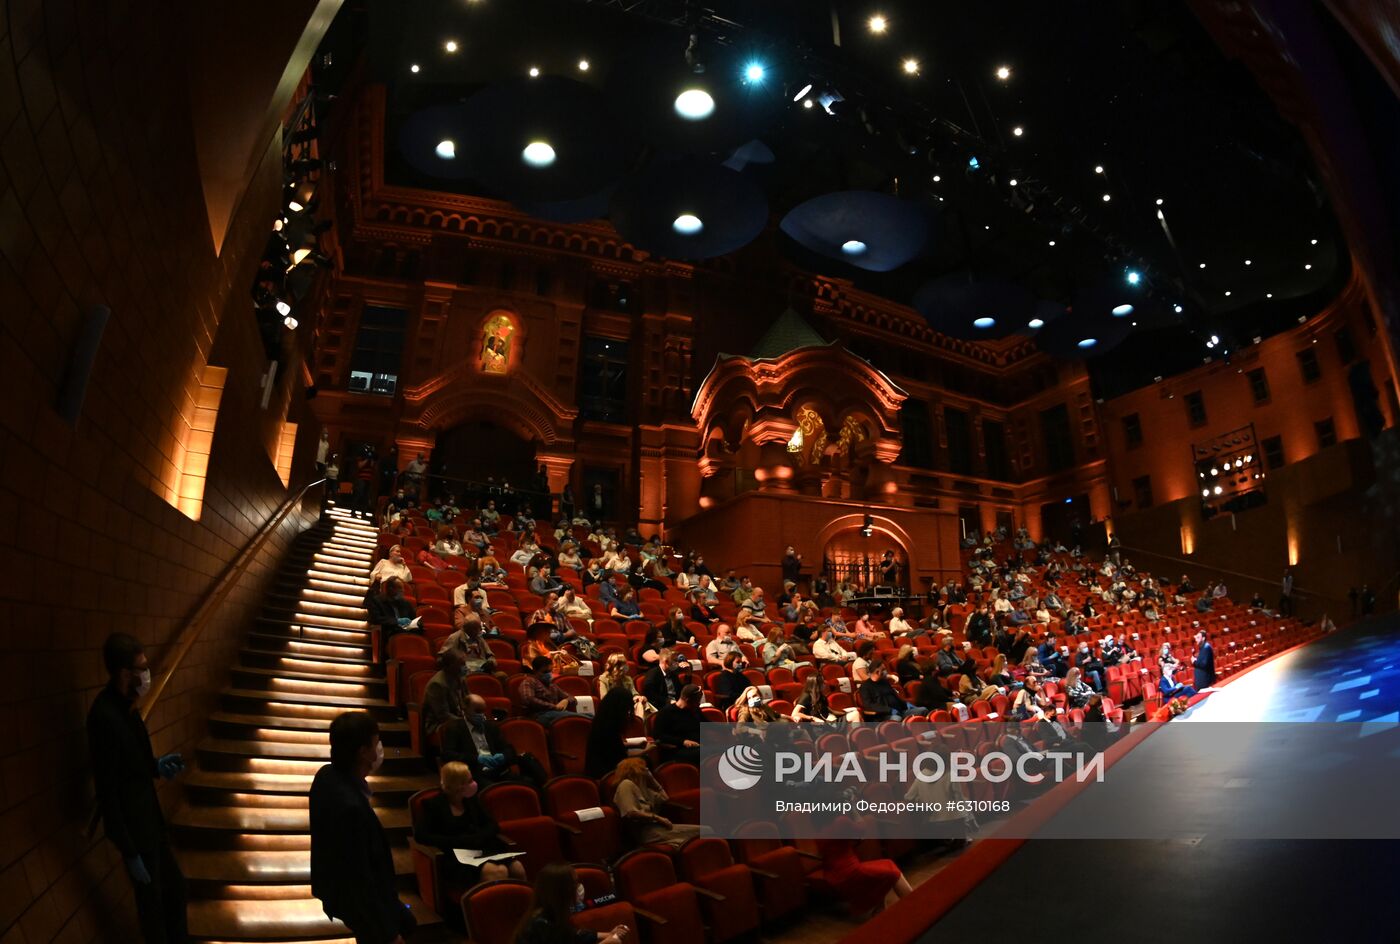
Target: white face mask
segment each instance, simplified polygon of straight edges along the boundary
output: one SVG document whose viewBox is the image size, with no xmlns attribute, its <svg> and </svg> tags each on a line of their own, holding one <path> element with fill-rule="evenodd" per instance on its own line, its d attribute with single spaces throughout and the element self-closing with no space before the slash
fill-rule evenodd
<svg viewBox="0 0 1400 944">
<path fill-rule="evenodd" d="M 382 765 L 384 758 L 384 750 L 382 741 L 376 741 L 375 758 L 371 768 L 371 773 L 376 772 Z"/>
<path fill-rule="evenodd" d="M 135 690 L 135 694 L 139 697 L 144 697 L 150 690 L 152 681 L 150 669 L 144 669 L 139 671 L 137 678 L 138 680 Z"/>
</svg>

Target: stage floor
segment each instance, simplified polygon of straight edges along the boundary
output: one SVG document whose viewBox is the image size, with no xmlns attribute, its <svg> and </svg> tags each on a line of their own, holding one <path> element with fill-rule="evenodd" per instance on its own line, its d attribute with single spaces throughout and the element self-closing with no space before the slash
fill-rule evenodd
<svg viewBox="0 0 1400 944">
<path fill-rule="evenodd" d="M 1077 942 L 1133 942 L 1228 941 L 1253 942 L 1338 941 L 1357 931 L 1394 938 L 1400 918 L 1400 897 L 1394 889 L 1400 871 L 1400 841 L 1332 840 L 1215 840 L 1207 833 L 1185 840 L 1030 840 L 924 935 L 921 944 L 975 939 L 990 934 L 1061 938 Z M 1173 724 L 1219 721 L 1339 721 L 1389 727 L 1400 724 L 1400 620 L 1393 616 L 1351 628 L 1281 657 L 1228 684 Z M 1222 790 L 1218 779 L 1194 772 L 1184 763 L 1180 779 L 1162 783 L 1160 792 L 1142 801 L 1188 820 L 1204 808 L 1223 809 L 1244 820 L 1262 814 L 1247 790 Z M 1132 753 L 1153 750 L 1150 737 Z"/>
</svg>

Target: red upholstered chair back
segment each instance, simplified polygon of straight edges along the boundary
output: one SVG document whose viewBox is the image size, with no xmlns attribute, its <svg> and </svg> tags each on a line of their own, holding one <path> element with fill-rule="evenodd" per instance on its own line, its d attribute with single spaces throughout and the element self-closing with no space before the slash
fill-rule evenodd
<svg viewBox="0 0 1400 944">
<path fill-rule="evenodd" d="M 531 753 L 544 768 L 547 776 L 552 774 L 547 735 L 544 726 L 534 720 L 517 718 L 504 721 L 500 726 L 502 734 L 518 753 Z"/>
<path fill-rule="evenodd" d="M 534 893 L 528 883 L 511 880 L 500 880 L 477 885 L 464 894 L 461 901 L 463 919 L 473 944 L 514 944 L 515 931 L 529 908 Z"/>
<path fill-rule="evenodd" d="M 533 787 L 522 783 L 503 782 L 491 785 L 480 791 L 479 799 L 484 809 L 498 822 L 520 819 L 542 815 L 542 810 L 538 794 Z"/>
</svg>

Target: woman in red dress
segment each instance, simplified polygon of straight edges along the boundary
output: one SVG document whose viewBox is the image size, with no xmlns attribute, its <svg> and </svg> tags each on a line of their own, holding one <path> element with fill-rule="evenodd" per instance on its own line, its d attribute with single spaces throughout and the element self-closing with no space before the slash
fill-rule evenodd
<svg viewBox="0 0 1400 944">
<path fill-rule="evenodd" d="M 823 861 L 823 872 L 827 882 L 843 896 L 851 913 L 864 916 L 881 908 L 892 891 L 897 900 L 910 893 L 911 886 L 896 863 L 891 859 L 859 860 L 856 851 L 859 839 L 838 837 L 851 835 L 855 828 L 859 828 L 860 821 L 842 817 L 831 823 L 817 840 L 818 851 Z"/>
</svg>

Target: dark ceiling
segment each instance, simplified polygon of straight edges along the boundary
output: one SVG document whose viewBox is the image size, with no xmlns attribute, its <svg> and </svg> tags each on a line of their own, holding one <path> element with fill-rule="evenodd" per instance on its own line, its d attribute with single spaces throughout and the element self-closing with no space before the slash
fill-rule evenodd
<svg viewBox="0 0 1400 944">
<path fill-rule="evenodd" d="M 433 189 L 500 194 L 431 155 L 432 134 L 410 133 L 427 108 L 468 102 L 482 88 L 523 79 L 531 68 L 593 86 L 600 100 L 620 107 L 603 122 L 616 182 L 680 155 L 717 164 L 752 136 L 772 151 L 772 163 L 731 164 L 763 189 L 774 224 L 802 201 L 835 191 L 864 189 L 897 195 L 922 209 L 929 241 L 912 261 L 890 272 L 870 272 L 785 241 L 793 260 L 906 304 L 932 278 L 1014 282 L 1062 305 L 1123 290 L 1173 313 L 1164 327 L 1138 326 L 1113 356 L 1094 360 L 1100 390 L 1111 393 L 1190 366 L 1288 326 L 1329 302 L 1349 274 L 1349 263 L 1308 150 L 1241 65 L 1226 60 L 1183 4 L 1166 0 L 953 3 L 916 0 L 869 2 L 774 0 L 688 4 L 679 0 L 368 0 L 348 9 L 332 40 L 368 49 L 366 79 L 389 87 L 389 180 Z M 746 86 L 738 103 L 718 97 L 713 139 L 679 137 L 653 103 L 668 104 L 689 71 L 685 55 L 692 34 L 710 80 Z M 792 100 L 808 82 L 830 108 Z M 757 87 L 740 75 L 753 62 L 765 69 Z M 883 33 L 868 26 L 876 14 L 886 19 Z"/>
</svg>

